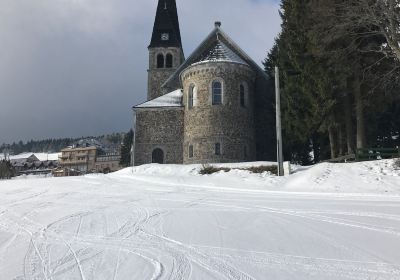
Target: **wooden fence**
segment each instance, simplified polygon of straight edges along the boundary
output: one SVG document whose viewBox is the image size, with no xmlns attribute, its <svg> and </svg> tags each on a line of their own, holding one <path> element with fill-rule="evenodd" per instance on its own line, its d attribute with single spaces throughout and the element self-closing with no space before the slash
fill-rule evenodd
<svg viewBox="0 0 400 280">
<path fill-rule="evenodd" d="M 359 162 L 364 161 L 370 161 L 374 160 L 387 159 L 400 158 L 400 147 L 395 147 L 397 148 L 367 148 L 357 149 L 356 153 L 354 154 L 347 155 L 328 160 L 326 162 L 336 163 L 345 162 L 351 162 L 355 161 Z"/>
</svg>

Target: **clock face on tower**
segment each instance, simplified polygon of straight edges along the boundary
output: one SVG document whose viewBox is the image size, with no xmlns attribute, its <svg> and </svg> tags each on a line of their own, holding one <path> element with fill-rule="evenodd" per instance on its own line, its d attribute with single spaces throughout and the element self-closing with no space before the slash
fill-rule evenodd
<svg viewBox="0 0 400 280">
<path fill-rule="evenodd" d="M 161 40 L 166 41 L 170 40 L 169 39 L 169 33 L 162 33 L 161 36 Z"/>
</svg>

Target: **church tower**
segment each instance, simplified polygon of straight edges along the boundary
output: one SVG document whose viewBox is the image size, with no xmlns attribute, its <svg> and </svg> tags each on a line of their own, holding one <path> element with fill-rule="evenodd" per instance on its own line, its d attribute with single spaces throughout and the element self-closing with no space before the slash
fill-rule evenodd
<svg viewBox="0 0 400 280">
<path fill-rule="evenodd" d="M 184 55 L 182 47 L 181 37 L 177 9 L 175 0 L 159 0 L 157 10 L 151 41 L 149 48 L 149 59 L 148 82 L 148 100 L 154 99 L 167 93 L 168 89 L 162 89 L 161 86 L 175 71 L 184 61 Z"/>
</svg>

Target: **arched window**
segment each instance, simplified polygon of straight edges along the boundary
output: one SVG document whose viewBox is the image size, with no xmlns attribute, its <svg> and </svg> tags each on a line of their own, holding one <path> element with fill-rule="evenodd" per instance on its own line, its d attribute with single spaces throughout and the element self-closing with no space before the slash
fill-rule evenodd
<svg viewBox="0 0 400 280">
<path fill-rule="evenodd" d="M 163 164 L 164 162 L 164 154 L 163 150 L 159 149 L 161 148 L 156 148 L 158 149 L 153 150 L 152 155 L 152 163 L 154 163 Z"/>
<path fill-rule="evenodd" d="M 244 108 L 246 107 L 246 92 L 245 87 L 242 83 L 240 86 L 240 106 Z"/>
<path fill-rule="evenodd" d="M 157 68 L 164 68 L 164 55 L 162 54 L 158 54 L 157 57 Z"/>
<path fill-rule="evenodd" d="M 173 66 L 173 58 L 172 54 L 167 54 L 166 57 L 166 68 L 172 68 Z"/>
<path fill-rule="evenodd" d="M 189 145 L 189 158 L 193 158 L 194 156 L 194 149 L 193 145 Z"/>
<path fill-rule="evenodd" d="M 219 155 L 217 156 L 221 155 L 221 144 L 219 143 L 215 143 L 215 155 Z"/>
<path fill-rule="evenodd" d="M 219 81 L 214 81 L 212 84 L 212 105 L 221 105 L 222 103 L 222 83 Z"/>
<path fill-rule="evenodd" d="M 191 109 L 194 107 L 195 103 L 194 101 L 195 99 L 196 90 L 195 85 L 190 85 L 188 95 L 188 108 Z"/>
</svg>

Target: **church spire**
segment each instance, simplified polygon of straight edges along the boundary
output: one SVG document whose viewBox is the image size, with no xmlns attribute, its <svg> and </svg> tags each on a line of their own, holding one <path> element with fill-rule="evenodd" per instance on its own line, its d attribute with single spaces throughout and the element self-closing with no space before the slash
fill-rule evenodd
<svg viewBox="0 0 400 280">
<path fill-rule="evenodd" d="M 159 47 L 182 47 L 180 31 L 177 9 L 176 2 L 175 0 L 159 0 L 157 10 L 152 36 L 151 42 L 148 48 Z"/>
</svg>

